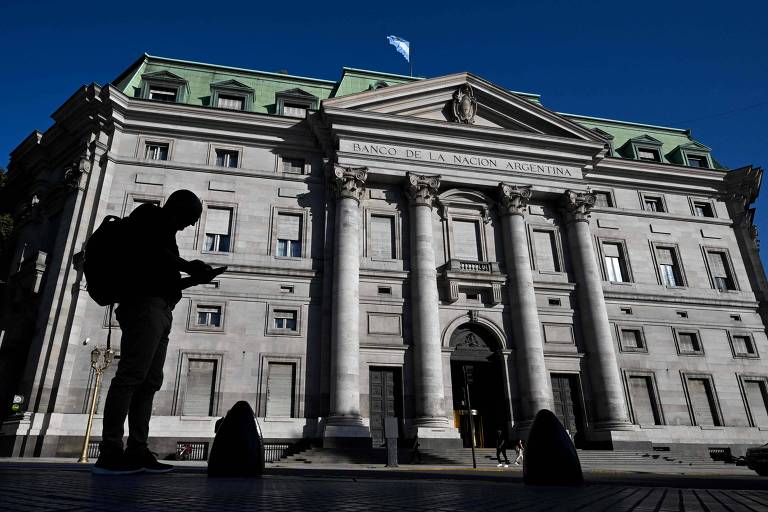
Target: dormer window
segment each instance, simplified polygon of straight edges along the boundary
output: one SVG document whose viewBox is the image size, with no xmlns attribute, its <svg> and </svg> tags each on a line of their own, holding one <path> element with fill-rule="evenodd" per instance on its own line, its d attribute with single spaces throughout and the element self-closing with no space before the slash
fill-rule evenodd
<svg viewBox="0 0 768 512">
<path fill-rule="evenodd" d="M 149 91 L 149 99 L 159 101 L 171 103 L 175 103 L 177 101 L 178 89 L 174 88 L 157 86 L 150 86 Z"/>
<path fill-rule="evenodd" d="M 706 155 L 702 155 L 686 154 L 686 158 L 688 163 L 688 166 L 692 167 L 703 168 L 709 168 L 709 164 Z"/>
<path fill-rule="evenodd" d="M 185 102 L 187 95 L 187 81 L 183 78 L 173 73 L 165 71 L 142 74 L 141 98 L 167 103 L 181 103 Z"/>
<path fill-rule="evenodd" d="M 642 161 L 657 162 L 663 162 L 662 155 L 662 142 L 648 135 L 642 135 L 628 140 L 617 152 L 624 157 Z"/>
<path fill-rule="evenodd" d="M 710 148 L 696 141 L 693 141 L 679 146 L 672 151 L 668 156 L 669 161 L 679 165 L 697 168 L 713 168 L 714 166 L 710 154 Z"/>
<path fill-rule="evenodd" d="M 659 162 L 661 161 L 659 151 L 655 149 L 645 148 L 637 148 L 637 156 L 639 160 L 652 161 Z"/>
<path fill-rule="evenodd" d="M 211 97 L 209 105 L 218 108 L 231 110 L 250 111 L 253 100 L 253 96 L 254 90 L 245 84 L 236 80 L 225 80 L 211 83 Z"/>
<path fill-rule="evenodd" d="M 217 103 L 217 107 L 235 110 L 243 110 L 244 102 L 244 98 L 241 96 L 219 95 Z"/>
<path fill-rule="evenodd" d="M 278 92 L 276 96 L 276 114 L 290 117 L 305 119 L 307 111 L 316 109 L 319 102 L 318 98 L 311 94 L 298 88 L 290 90 Z"/>
</svg>

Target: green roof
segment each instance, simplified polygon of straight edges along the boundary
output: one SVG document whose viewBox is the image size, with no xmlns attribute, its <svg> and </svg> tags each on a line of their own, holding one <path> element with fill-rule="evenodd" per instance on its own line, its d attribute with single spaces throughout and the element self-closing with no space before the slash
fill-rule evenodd
<svg viewBox="0 0 768 512">
<path fill-rule="evenodd" d="M 211 104 L 211 84 L 232 84 L 237 87 L 252 90 L 254 95 L 249 109 L 255 112 L 272 114 L 276 112 L 276 94 L 282 92 L 297 93 L 296 88 L 321 100 L 333 97 L 345 96 L 383 87 L 404 84 L 424 79 L 410 76 L 344 67 L 340 78 L 334 81 L 279 73 L 268 72 L 153 56 L 145 54 L 113 81 L 113 85 L 127 95 L 133 97 L 140 97 L 142 93 L 142 76 L 150 74 L 165 74 L 172 79 L 176 77 L 186 82 L 187 90 L 182 101 L 188 104 L 206 106 Z M 595 129 L 599 134 L 612 136 L 613 156 L 631 157 L 631 152 L 626 150 L 631 140 L 648 140 L 660 148 L 662 163 L 683 164 L 681 149 L 694 149 L 707 153 L 710 149 L 693 139 L 689 130 L 562 113 L 561 115 L 589 129 Z M 514 94 L 541 105 L 540 95 L 510 91 Z M 712 157 L 712 166 L 721 169 L 725 168 Z"/>
</svg>

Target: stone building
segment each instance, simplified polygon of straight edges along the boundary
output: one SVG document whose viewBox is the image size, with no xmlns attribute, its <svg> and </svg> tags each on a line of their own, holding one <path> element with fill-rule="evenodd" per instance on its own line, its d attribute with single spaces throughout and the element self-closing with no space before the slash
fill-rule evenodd
<svg viewBox="0 0 768 512">
<path fill-rule="evenodd" d="M 106 215 L 127 215 L 141 202 L 161 203 L 177 188 L 191 188 L 205 203 L 201 220 L 178 236 L 182 256 L 229 267 L 214 283 L 187 290 L 176 308 L 163 388 L 156 396 L 151 435 L 154 450 L 172 452 L 177 442 L 211 440 L 214 421 L 239 399 L 252 403 L 266 439 L 321 439 L 327 447 L 380 443 L 385 415 L 398 417 L 404 439 L 418 434 L 423 447 L 470 445 L 469 421 L 475 421 L 477 445 L 493 444 L 496 428 L 524 437 L 537 410 L 552 408 L 582 447 L 733 448 L 763 443 L 768 422 L 768 341 L 765 330 L 766 282 L 758 253 L 750 206 L 758 194 L 762 170 L 749 166 L 728 170 L 686 130 L 557 113 L 543 107 L 537 95 L 512 92 L 466 72 L 426 79 L 344 68 L 338 82 L 190 62 L 144 55 L 109 85 L 80 87 L 52 116 L 55 123 L 44 133 L 34 132 L 12 152 L 3 202 L 16 218 L 14 250 L 7 255 L 0 356 L 3 404 L 14 394 L 25 395 L 23 413 L 6 417 L 0 439 L 3 453 L 28 456 L 76 454 L 81 443 L 92 391 L 91 348 L 105 343 L 108 314 L 91 300 L 77 263 L 88 236 Z M 105 391 L 99 392 L 94 432 L 98 435 Z M 464 389 L 467 370 L 473 414 L 468 414 Z"/>
</svg>

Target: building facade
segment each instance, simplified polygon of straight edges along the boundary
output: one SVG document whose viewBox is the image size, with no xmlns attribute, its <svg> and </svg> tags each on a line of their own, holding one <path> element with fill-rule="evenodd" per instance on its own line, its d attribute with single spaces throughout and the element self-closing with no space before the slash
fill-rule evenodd
<svg viewBox="0 0 768 512">
<path fill-rule="evenodd" d="M 15 218 L 13 249 L 7 252 L 0 371 L 4 404 L 16 393 L 25 397 L 21 413 L 5 417 L 0 442 L 4 455 L 70 455 L 79 452 L 93 390 L 90 350 L 104 344 L 110 316 L 90 299 L 79 264 L 87 237 L 106 215 L 126 215 L 143 202 L 161 203 L 177 188 L 194 190 L 205 204 L 200 221 L 177 236 L 182 256 L 229 267 L 214 283 L 189 289 L 176 307 L 163 387 L 156 396 L 150 436 L 155 452 L 173 452 L 177 442 L 211 440 L 214 421 L 239 399 L 252 404 L 266 439 L 316 439 L 331 447 L 381 443 L 385 416 L 397 416 L 403 439 L 418 435 L 423 447 L 470 446 L 469 422 L 476 424 L 475 444 L 491 445 L 497 428 L 524 438 L 538 409 L 553 409 L 580 446 L 703 449 L 728 446 L 736 452 L 764 442 L 768 421 L 768 352 L 765 279 L 751 219 L 763 172 L 757 168 L 725 169 L 689 131 L 552 112 L 535 95 L 512 92 L 467 73 L 424 79 L 346 68 L 337 82 L 175 60 L 144 55 L 109 86 L 83 86 L 54 113 L 50 130 L 33 133 L 12 152 L 3 202 Z M 105 387 L 99 392 L 94 433 L 100 434 Z M 112 340 L 119 359 L 119 335 Z"/>
</svg>

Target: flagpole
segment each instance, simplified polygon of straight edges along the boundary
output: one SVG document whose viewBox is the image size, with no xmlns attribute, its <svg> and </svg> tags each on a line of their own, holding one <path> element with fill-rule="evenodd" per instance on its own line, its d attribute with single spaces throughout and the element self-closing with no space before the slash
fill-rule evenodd
<svg viewBox="0 0 768 512">
<path fill-rule="evenodd" d="M 413 47 L 412 44 L 409 48 L 409 60 L 410 76 L 413 77 L 413 65 L 412 61 L 413 51 L 412 52 Z"/>
</svg>

